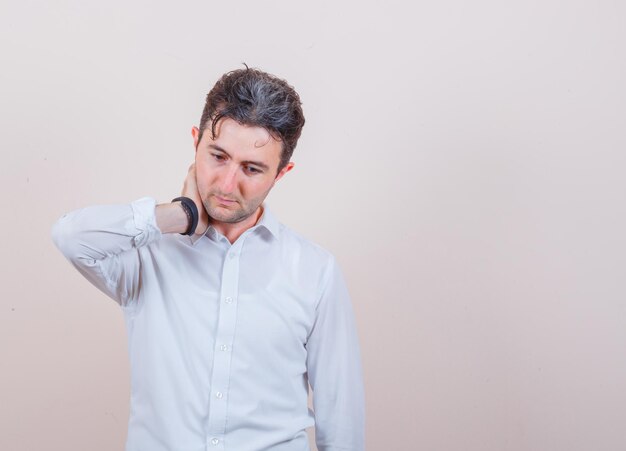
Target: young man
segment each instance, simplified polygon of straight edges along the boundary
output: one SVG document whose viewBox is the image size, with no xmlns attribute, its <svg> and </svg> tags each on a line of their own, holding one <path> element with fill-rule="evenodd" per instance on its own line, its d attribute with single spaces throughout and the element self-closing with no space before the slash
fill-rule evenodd
<svg viewBox="0 0 626 451">
<path fill-rule="evenodd" d="M 53 225 L 52 236 L 57 247 L 87 279 L 121 306 L 127 326 L 131 369 L 131 404 L 126 451 L 193 451 L 216 450 L 239 451 L 301 451 L 309 449 L 305 428 L 315 425 L 318 451 L 362 451 L 364 447 L 364 398 L 359 346 L 351 303 L 343 278 L 333 255 L 280 224 L 263 202 L 275 183 L 294 167 L 290 159 L 304 124 L 299 96 L 286 82 L 261 71 L 246 68 L 225 74 L 208 94 L 199 127 L 192 130 L 196 157 L 184 181 L 182 196 L 170 203 L 158 204 L 149 196 L 125 205 L 92 206 L 66 214 Z M 309 382 L 313 392 L 313 413 L 307 406 Z"/>
</svg>

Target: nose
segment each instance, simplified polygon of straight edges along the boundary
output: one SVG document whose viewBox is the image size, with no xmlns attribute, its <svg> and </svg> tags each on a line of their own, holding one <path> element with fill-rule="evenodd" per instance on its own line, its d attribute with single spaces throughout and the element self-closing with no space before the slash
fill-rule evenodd
<svg viewBox="0 0 626 451">
<path fill-rule="evenodd" d="M 234 165 L 231 167 L 226 168 L 224 172 L 222 173 L 222 177 L 220 183 L 220 189 L 223 194 L 228 194 L 234 191 L 237 184 L 237 167 Z"/>
</svg>

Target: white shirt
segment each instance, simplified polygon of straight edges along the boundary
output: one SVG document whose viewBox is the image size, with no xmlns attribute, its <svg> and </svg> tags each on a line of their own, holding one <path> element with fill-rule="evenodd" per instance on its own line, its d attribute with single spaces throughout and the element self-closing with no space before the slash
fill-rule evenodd
<svg viewBox="0 0 626 451">
<path fill-rule="evenodd" d="M 364 451 L 364 395 L 358 339 L 349 294 L 333 255 L 280 224 L 266 207 L 257 224 L 242 234 L 233 245 L 211 226 L 199 239 L 177 234 L 162 234 L 155 221 L 155 199 L 146 196 L 127 205 L 90 206 L 64 215 L 52 227 L 53 242 L 84 277 L 121 305 L 127 327 L 131 376 L 131 401 L 126 451 L 309 451 L 305 428 L 315 425 L 318 451 Z M 313 411 L 307 407 L 309 382 L 313 392 Z"/>
</svg>

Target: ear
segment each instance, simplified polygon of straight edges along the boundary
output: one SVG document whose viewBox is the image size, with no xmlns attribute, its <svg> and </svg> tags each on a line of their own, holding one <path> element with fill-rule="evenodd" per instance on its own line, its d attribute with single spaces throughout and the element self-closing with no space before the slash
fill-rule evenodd
<svg viewBox="0 0 626 451">
<path fill-rule="evenodd" d="M 194 148 L 197 152 L 197 148 L 199 143 L 200 132 L 198 128 L 199 127 L 193 126 L 191 132 L 194 142 Z"/>
<path fill-rule="evenodd" d="M 293 162 L 289 162 L 277 175 L 274 181 L 274 183 L 281 179 L 285 174 L 293 169 L 294 165 L 294 163 Z"/>
</svg>

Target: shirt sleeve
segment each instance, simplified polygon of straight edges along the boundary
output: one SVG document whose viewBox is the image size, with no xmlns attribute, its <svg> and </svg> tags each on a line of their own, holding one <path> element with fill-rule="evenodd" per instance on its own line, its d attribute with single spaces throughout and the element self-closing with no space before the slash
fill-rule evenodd
<svg viewBox="0 0 626 451">
<path fill-rule="evenodd" d="M 104 205 L 87 207 L 65 214 L 54 223 L 51 233 L 53 242 L 74 267 L 91 283 L 122 306 L 128 308 L 136 298 L 141 287 L 141 256 L 137 249 L 161 238 L 161 230 L 157 227 L 155 213 L 156 199 L 145 197 L 125 205 Z"/>
<path fill-rule="evenodd" d="M 365 405 L 363 380 L 359 345 L 354 316 L 348 291 L 341 273 L 334 259 L 331 259 L 321 297 L 316 309 L 316 320 L 307 341 L 307 371 L 313 394 L 313 408 L 315 415 L 315 428 L 316 444 L 319 451 L 363 451 L 365 446 Z"/>
</svg>

